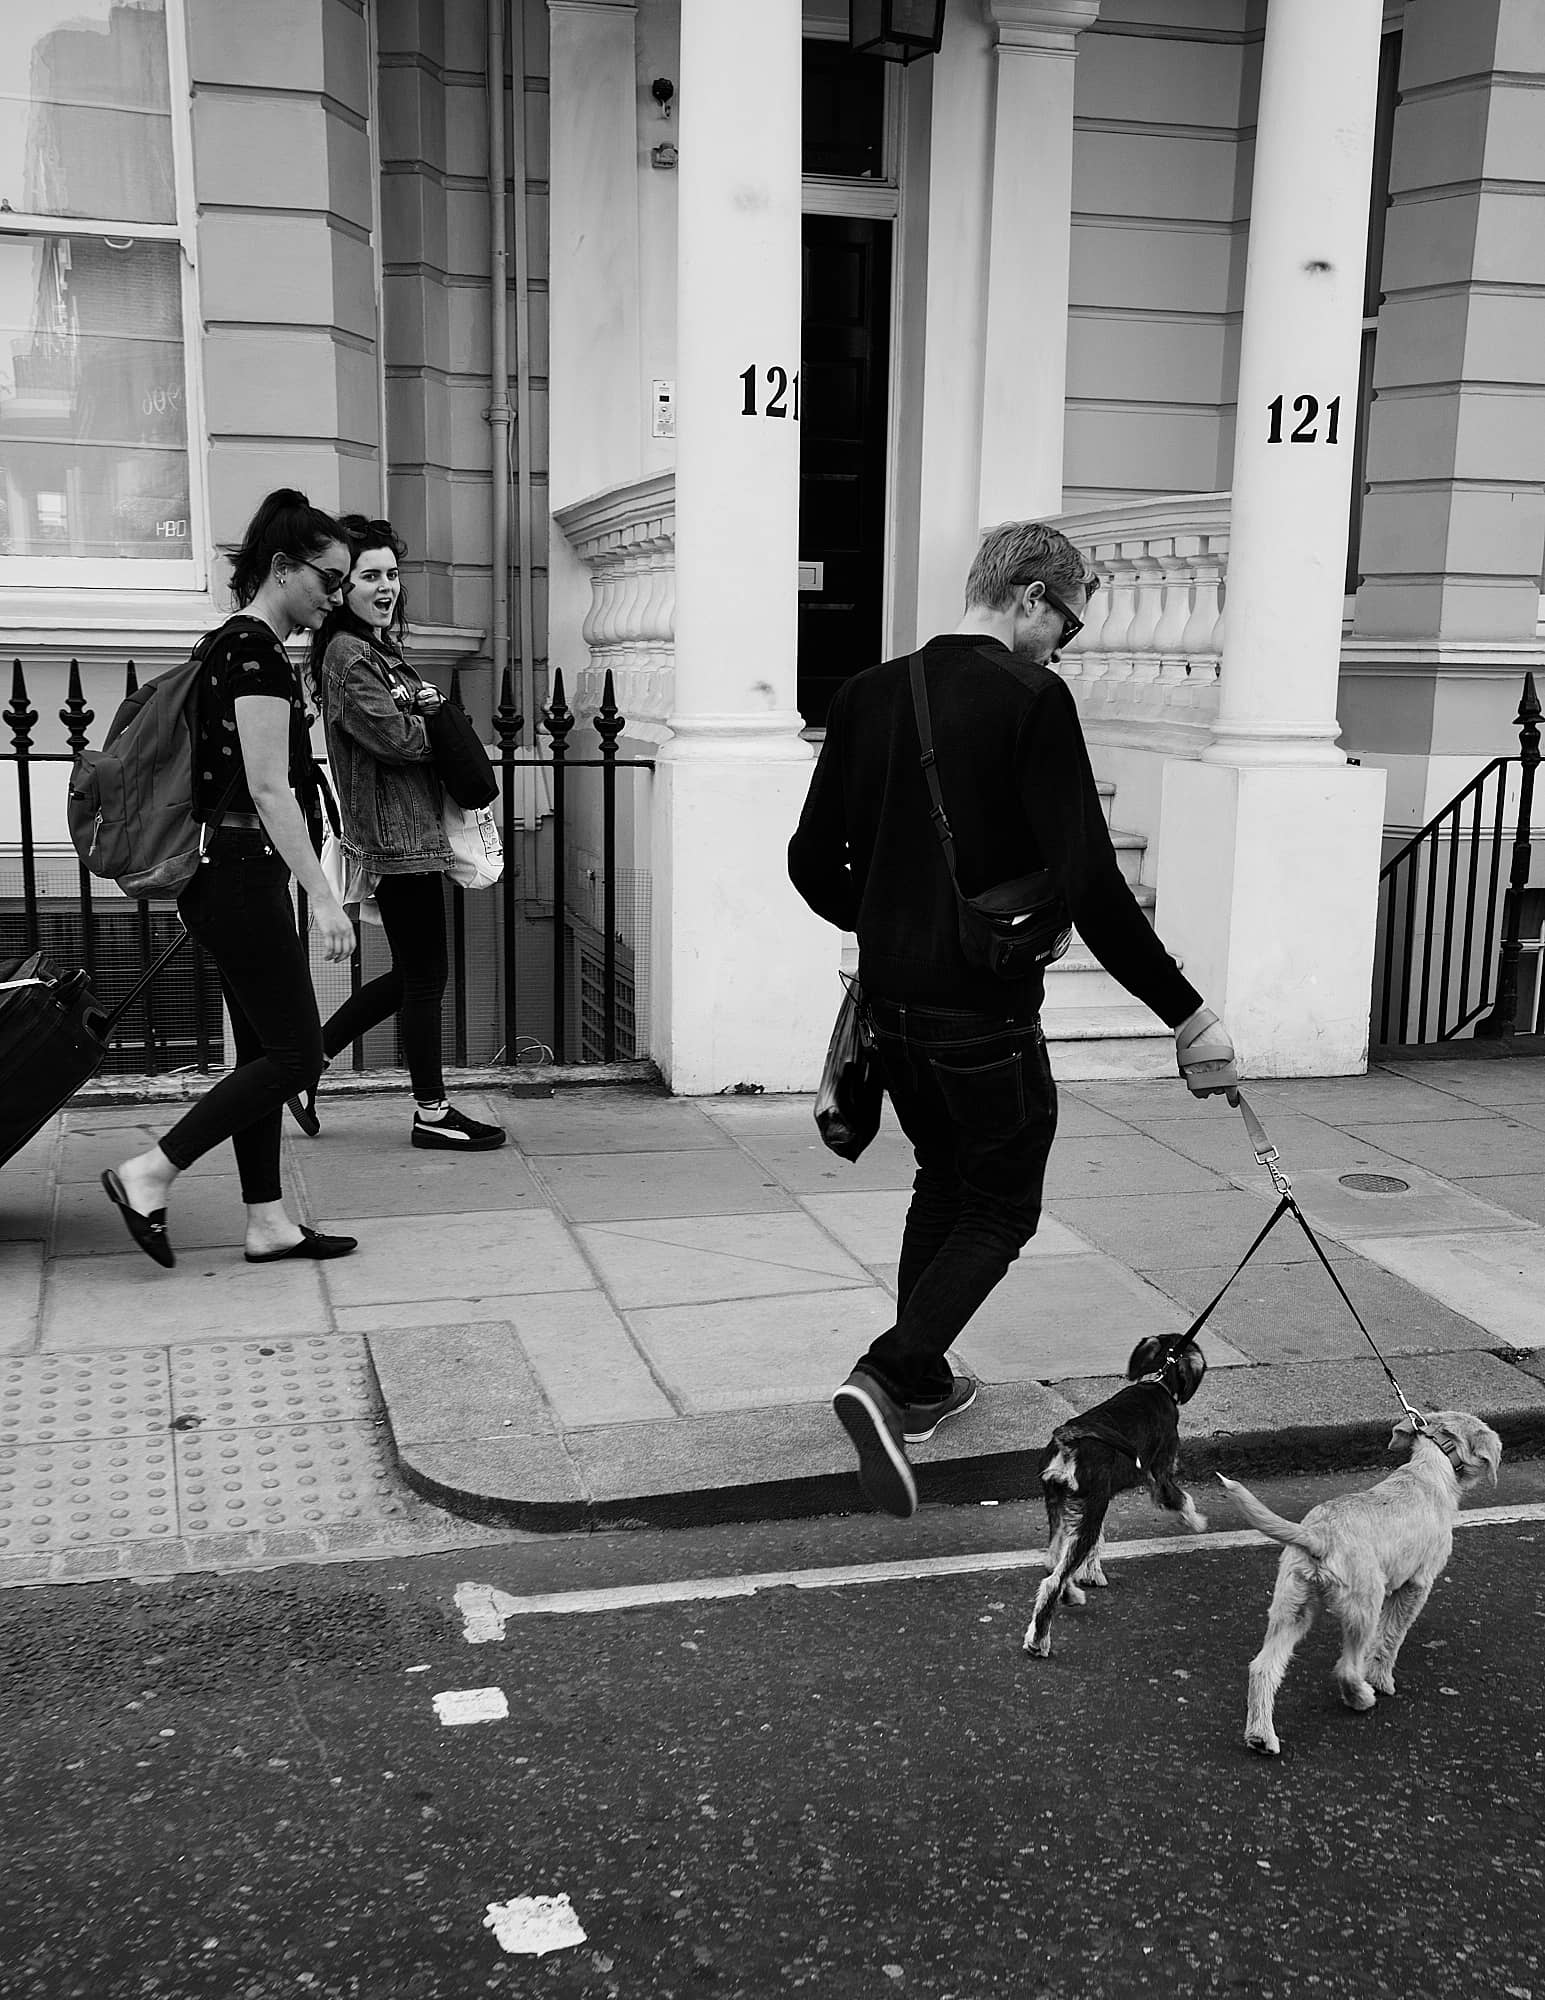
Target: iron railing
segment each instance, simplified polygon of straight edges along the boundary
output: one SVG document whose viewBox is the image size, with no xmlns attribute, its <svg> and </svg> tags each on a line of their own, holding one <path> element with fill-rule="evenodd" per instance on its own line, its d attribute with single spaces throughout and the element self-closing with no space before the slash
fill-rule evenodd
<svg viewBox="0 0 1545 2000">
<path fill-rule="evenodd" d="M 536 747 L 527 750 L 507 668 L 492 717 L 505 871 L 496 891 L 471 894 L 453 886 L 447 916 L 451 978 L 446 1007 L 445 1054 L 454 1066 L 610 1060 L 645 1054 L 635 1032 L 647 962 L 648 918 L 635 892 L 629 928 L 619 920 L 618 772 L 653 771 L 652 760 L 618 755 L 626 720 L 617 710 L 610 671 L 593 721 L 600 755 L 575 756 L 569 746 L 576 719 L 568 706 L 561 671 L 555 672 Z M 10 704 L 0 712 L 10 743 L 0 742 L 0 768 L 14 771 L 14 800 L 0 790 L 0 828 L 11 819 L 17 832 L 0 858 L 0 962 L 37 949 L 84 968 L 100 1000 L 112 1005 L 179 930 L 175 904 L 170 898 L 131 899 L 93 878 L 68 847 L 60 793 L 42 815 L 48 829 L 40 838 L 38 789 L 43 769 L 70 765 L 90 744 L 94 711 L 87 705 L 79 663 L 70 661 L 61 747 L 39 747 L 34 737 L 39 721 L 20 659 L 13 660 Z M 224 1050 L 219 982 L 213 966 L 195 945 L 175 959 L 121 1023 L 108 1068 L 140 1074 L 220 1067 Z M 588 820 L 599 822 L 599 855 L 583 879 L 594 883 L 593 908 L 581 909 L 571 876 L 571 846 Z M 364 926 L 346 976 L 352 990 L 383 967 L 384 947 Z M 373 1059 L 358 1042 L 351 1057 L 357 1071 L 394 1057 L 372 1034 Z M 600 798 L 573 798 L 574 773 L 596 773 Z M 575 1031 L 575 976 L 584 978 L 587 1027 Z M 133 660 L 125 664 L 124 695 L 139 685 Z M 304 897 L 297 894 L 297 920 L 304 933 L 308 920 Z M 315 967 L 319 987 L 340 975 Z M 451 699 L 461 702 L 460 676 L 452 674 Z M 324 1014 L 344 995 L 321 994 Z M 647 887 L 647 866 L 634 875 Z"/>
<path fill-rule="evenodd" d="M 1527 947 L 1521 929 L 1530 861 L 1534 774 L 1539 762 L 1540 707 L 1531 673 L 1525 679 L 1516 721 L 1520 732 L 1520 755 L 1493 758 L 1450 802 L 1391 857 L 1380 871 L 1372 1041 L 1382 1048 L 1452 1041 L 1469 1029 L 1478 1037 L 1508 1037 L 1517 1031 L 1519 964 Z M 1534 1002 L 1533 1032 L 1541 1033 L 1544 980 Z M 1504 857 L 1512 859 L 1504 887 Z"/>
</svg>

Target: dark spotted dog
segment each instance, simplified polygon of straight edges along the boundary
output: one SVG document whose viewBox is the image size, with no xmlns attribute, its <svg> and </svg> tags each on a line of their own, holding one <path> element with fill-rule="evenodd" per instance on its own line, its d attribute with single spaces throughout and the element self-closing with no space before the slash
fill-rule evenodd
<svg viewBox="0 0 1545 2000">
<path fill-rule="evenodd" d="M 1082 1584 L 1105 1585 L 1100 1559 L 1106 1513 L 1115 1495 L 1145 1482 L 1159 1506 L 1180 1514 L 1191 1530 L 1201 1532 L 1207 1525 L 1188 1492 L 1177 1483 L 1178 1408 L 1195 1393 L 1207 1369 L 1201 1350 L 1190 1337 L 1153 1336 L 1138 1343 L 1127 1366 L 1129 1385 L 1104 1402 L 1058 1426 L 1041 1455 L 1039 1470 L 1049 1525 L 1048 1574 L 1039 1588 L 1023 1650 L 1046 1658 L 1051 1654 L 1050 1623 L 1058 1602 L 1084 1603 Z"/>
</svg>

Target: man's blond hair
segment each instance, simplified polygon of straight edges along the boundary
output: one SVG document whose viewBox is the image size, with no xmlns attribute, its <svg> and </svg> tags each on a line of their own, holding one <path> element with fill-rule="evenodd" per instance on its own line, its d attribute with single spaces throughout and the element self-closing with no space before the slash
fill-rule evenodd
<svg viewBox="0 0 1545 2000">
<path fill-rule="evenodd" d="M 1080 587 L 1092 593 L 1099 580 L 1076 546 L 1064 534 L 1042 522 L 1006 522 L 985 531 L 965 582 L 965 607 L 1001 611 L 1007 609 L 1015 588 L 1038 580 L 1061 599 Z"/>
</svg>

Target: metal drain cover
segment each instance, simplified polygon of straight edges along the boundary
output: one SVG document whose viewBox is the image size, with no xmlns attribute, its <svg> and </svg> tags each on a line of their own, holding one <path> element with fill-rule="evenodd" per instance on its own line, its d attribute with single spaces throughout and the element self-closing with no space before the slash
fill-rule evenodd
<svg viewBox="0 0 1545 2000">
<path fill-rule="evenodd" d="M 1396 1194 L 1409 1191 L 1410 1183 L 1393 1176 L 1375 1173 L 1350 1173 L 1339 1176 L 1340 1184 L 1355 1191 L 1376 1194 Z"/>
</svg>

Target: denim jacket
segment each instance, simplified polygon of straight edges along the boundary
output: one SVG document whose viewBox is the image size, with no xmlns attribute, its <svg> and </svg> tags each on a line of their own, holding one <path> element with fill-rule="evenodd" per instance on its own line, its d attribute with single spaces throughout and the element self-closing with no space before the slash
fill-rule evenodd
<svg viewBox="0 0 1545 2000">
<path fill-rule="evenodd" d="M 338 633 L 326 648 L 318 691 L 330 765 L 342 823 L 342 844 L 373 875 L 441 872 L 452 859 L 442 822 L 443 792 L 434 770 L 425 720 L 411 706 L 424 681 L 391 645 L 377 646 L 349 633 Z"/>
</svg>

